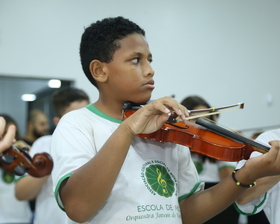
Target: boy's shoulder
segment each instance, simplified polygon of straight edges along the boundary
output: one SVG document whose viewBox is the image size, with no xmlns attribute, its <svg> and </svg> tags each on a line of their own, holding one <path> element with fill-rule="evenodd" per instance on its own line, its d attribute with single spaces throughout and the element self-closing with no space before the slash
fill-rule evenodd
<svg viewBox="0 0 280 224">
<path fill-rule="evenodd" d="M 86 108 L 88 107 L 84 107 L 79 109 L 73 110 L 69 112 L 64 115 L 63 116 L 61 119 L 66 119 L 64 118 L 70 119 L 77 118 L 83 114 L 86 114 L 90 111 Z"/>
</svg>

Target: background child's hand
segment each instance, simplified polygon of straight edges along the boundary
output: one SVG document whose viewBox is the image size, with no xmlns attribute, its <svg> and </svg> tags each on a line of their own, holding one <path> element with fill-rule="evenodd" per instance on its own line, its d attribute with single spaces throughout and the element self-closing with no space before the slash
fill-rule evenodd
<svg viewBox="0 0 280 224">
<path fill-rule="evenodd" d="M 22 148 L 26 147 L 30 149 L 31 147 L 31 146 L 27 144 L 27 143 L 22 140 L 17 140 L 19 141 L 16 141 L 13 145 L 18 148 Z"/>
<path fill-rule="evenodd" d="M 161 128 L 163 124 L 167 121 L 171 113 L 174 112 L 183 120 L 188 116 L 187 109 L 176 101 L 168 97 L 164 97 L 157 100 L 155 100 L 148 104 L 138 110 L 126 120 L 131 131 L 135 135 L 141 133 L 146 134 L 154 132 Z"/>
<path fill-rule="evenodd" d="M 0 117 L 0 137 L 4 137 L 3 138 L 0 142 L 0 155 L 1 155 L 3 151 L 7 149 L 14 143 L 15 133 L 16 129 L 14 125 L 10 125 L 7 130 L 7 132 L 5 136 L 1 136 L 3 135 L 6 123 L 5 119 L 2 117 Z"/>
</svg>

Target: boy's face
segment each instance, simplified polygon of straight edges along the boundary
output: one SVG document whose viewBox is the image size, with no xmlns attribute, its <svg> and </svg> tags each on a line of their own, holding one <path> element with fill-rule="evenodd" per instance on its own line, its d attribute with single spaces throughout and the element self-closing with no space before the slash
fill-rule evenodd
<svg viewBox="0 0 280 224">
<path fill-rule="evenodd" d="M 152 57 L 146 38 L 139 34 L 132 34 L 119 41 L 121 47 L 114 53 L 112 62 L 106 63 L 105 68 L 106 72 L 108 75 L 108 80 L 107 84 L 109 84 L 111 96 L 115 99 L 123 102 L 128 101 L 139 103 L 147 102 L 150 98 L 152 92 L 154 88 L 154 80 L 153 82 L 154 71 L 150 64 L 152 60 Z"/>
</svg>

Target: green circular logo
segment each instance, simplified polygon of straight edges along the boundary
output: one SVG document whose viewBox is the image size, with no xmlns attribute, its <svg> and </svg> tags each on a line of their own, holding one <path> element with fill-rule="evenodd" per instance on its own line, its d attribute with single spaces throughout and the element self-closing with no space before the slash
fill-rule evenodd
<svg viewBox="0 0 280 224">
<path fill-rule="evenodd" d="M 152 189 L 160 195 L 166 197 L 171 197 L 175 190 L 174 183 L 174 182 L 164 166 L 158 165 L 151 165 L 146 168 L 145 176 L 146 176 L 148 184 L 150 185 Z"/>
<path fill-rule="evenodd" d="M 3 170 L 2 174 L 2 178 L 4 182 L 8 184 L 13 183 L 14 179 L 15 179 L 15 175 L 14 174 L 10 174 L 7 170 Z"/>
</svg>

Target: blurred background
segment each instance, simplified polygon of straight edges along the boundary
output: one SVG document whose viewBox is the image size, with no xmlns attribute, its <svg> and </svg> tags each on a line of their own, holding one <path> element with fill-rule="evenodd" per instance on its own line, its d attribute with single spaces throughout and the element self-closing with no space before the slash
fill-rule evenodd
<svg viewBox="0 0 280 224">
<path fill-rule="evenodd" d="M 221 114 L 219 121 L 221 125 L 243 131 L 244 135 L 250 136 L 255 132 L 280 127 L 280 90 L 279 86 L 280 76 L 280 26 L 280 1 L 276 0 L 265 1 L 261 0 L 234 0 L 229 1 L 219 0 L 155 0 L 151 1 L 119 0 L 106 0 L 102 1 L 88 0 L 51 0 L 47 1 L 27 0 L 16 1 L 6 0 L 0 0 L 0 113 L 8 113 L 16 119 L 19 124 L 21 133 L 25 130 L 27 112 L 33 108 L 42 109 L 50 118 L 50 123 L 53 116 L 50 107 L 50 96 L 53 91 L 64 86 L 73 86 L 84 89 L 90 96 L 92 103 L 98 98 L 98 92 L 88 81 L 81 68 L 79 57 L 79 45 L 81 36 L 85 27 L 96 21 L 107 17 L 124 16 L 135 22 L 145 30 L 153 57 L 153 66 L 155 70 L 155 89 L 153 93 L 153 99 L 165 96 L 170 96 L 179 101 L 190 95 L 199 95 L 209 102 L 213 106 L 223 106 L 243 102 L 245 106 L 243 110 Z M 22 101 L 22 94 L 35 94 L 36 100 L 31 101 Z M 49 81 L 55 79 L 61 86 L 50 87 Z"/>
</svg>

